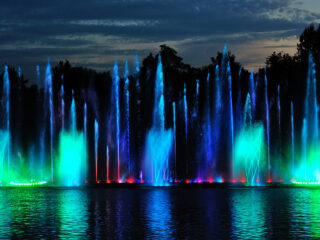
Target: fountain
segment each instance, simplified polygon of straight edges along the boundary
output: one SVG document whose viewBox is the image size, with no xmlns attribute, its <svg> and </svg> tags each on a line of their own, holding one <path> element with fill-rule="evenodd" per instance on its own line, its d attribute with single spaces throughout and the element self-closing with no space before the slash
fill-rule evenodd
<svg viewBox="0 0 320 240">
<path fill-rule="evenodd" d="M 97 120 L 95 120 L 94 125 L 94 136 L 95 142 L 94 140 L 95 156 L 95 180 L 97 184 L 99 182 L 98 177 L 98 148 L 99 132 L 99 126 Z"/>
<path fill-rule="evenodd" d="M 125 71 L 124 75 L 125 81 L 124 89 L 125 97 L 125 104 L 126 112 L 125 110 L 126 116 L 125 114 L 126 121 L 125 136 L 126 152 L 126 157 L 128 165 L 128 174 L 131 178 L 131 169 L 130 143 L 130 103 L 129 98 L 130 100 L 129 83 L 129 69 L 127 59 L 125 62 Z"/>
<path fill-rule="evenodd" d="M 177 180 L 177 159 L 176 154 L 177 150 L 176 143 L 176 109 L 175 102 L 172 103 L 173 113 L 173 126 L 174 142 L 174 176 L 173 178 L 176 182 Z"/>
<path fill-rule="evenodd" d="M 8 182 L 10 179 L 10 169 L 11 171 L 10 162 L 11 153 L 10 142 L 10 82 L 9 77 L 8 68 L 9 67 L 5 66 L 5 72 L 4 70 L 3 80 L 4 84 L 3 84 L 2 115 L 3 122 L 2 123 L 2 127 L 0 131 L 0 139 L 1 143 L 0 154 L 0 181 L 1 181 L 0 185 L 4 182 Z"/>
<path fill-rule="evenodd" d="M 176 183 L 226 182 L 249 186 L 262 185 L 277 182 L 300 184 L 320 184 L 320 172 L 319 129 L 316 70 L 310 53 L 305 95 L 299 103 L 299 97 L 288 95 L 285 83 L 268 79 L 266 69 L 255 75 L 236 65 L 239 73 L 234 73 L 234 61 L 225 48 L 219 58 L 219 63 L 215 62 L 193 79 L 186 78 L 178 84 L 170 79 L 164 83 L 164 76 L 160 54 L 153 61 L 154 65 L 140 67 L 136 55 L 133 74 L 129 75 L 129 65 L 126 59 L 124 66 L 124 74 L 120 79 L 117 60 L 114 65 L 112 76 L 107 74 L 106 81 L 96 82 L 95 77 L 106 76 L 94 73 L 88 89 L 85 81 L 83 86 L 74 86 L 70 82 L 70 74 L 56 69 L 51 70 L 50 62 L 46 65 L 44 88 L 30 90 L 32 101 L 26 103 L 29 111 L 30 103 L 36 103 L 34 111 L 38 123 L 33 135 L 19 133 L 19 125 L 15 125 L 20 118 L 27 121 L 29 126 L 33 126 L 30 119 L 22 115 L 24 106 L 23 98 L 26 94 L 20 94 L 19 85 L 24 78 L 20 67 L 16 73 L 6 66 L 3 75 L 1 103 L 0 150 L 0 185 L 8 186 L 37 186 L 49 183 L 55 186 L 78 186 L 88 183 L 142 183 L 157 186 L 164 186 Z M 40 67 L 36 67 L 36 79 L 40 83 Z M 76 98 L 69 96 L 69 88 L 77 92 Z M 106 84 L 108 90 L 104 87 L 101 94 L 98 84 Z M 165 70 L 169 67 L 165 58 Z M 290 108 L 284 105 L 290 102 Z M 272 147 L 280 150 L 274 152 Z"/>
<path fill-rule="evenodd" d="M 205 131 L 204 145 L 204 149 L 206 162 L 202 168 L 208 169 L 209 172 L 211 172 L 215 167 L 216 162 L 215 161 L 214 150 L 213 139 L 213 134 L 218 133 L 216 130 L 212 134 L 212 130 L 211 126 L 212 124 L 210 106 L 210 74 L 208 73 L 206 81 L 206 100 L 205 105 L 206 103 L 205 116 L 205 121 L 203 129 L 204 133 Z M 206 173 L 207 177 L 213 178 L 213 174 L 212 173 Z M 219 93 L 218 89 L 216 93 Z M 201 172 L 204 169 L 200 169 Z M 218 78 L 218 74 L 217 77 L 215 78 Z M 217 75 L 217 70 L 216 73 Z"/>
<path fill-rule="evenodd" d="M 256 93 L 254 80 L 254 76 L 253 69 L 251 69 L 250 77 L 249 82 L 249 91 L 251 98 L 252 108 L 251 112 L 252 110 L 252 115 L 253 119 L 255 119 L 255 115 L 256 101 Z"/>
<path fill-rule="evenodd" d="M 267 143 L 267 164 L 268 174 L 267 178 L 270 179 L 271 179 L 271 171 L 270 154 L 270 123 L 269 118 L 270 120 L 269 111 L 269 107 L 268 90 L 268 81 L 266 73 L 266 68 L 265 71 L 264 77 L 265 89 L 265 108 L 266 114 L 265 112 L 266 121 L 266 125 Z"/>
<path fill-rule="evenodd" d="M 158 60 L 158 64 L 156 73 L 155 88 L 154 108 L 153 115 L 153 123 L 152 127 L 148 132 L 146 138 L 144 165 L 145 170 L 144 173 L 146 179 L 151 181 L 152 185 L 157 186 L 163 186 L 168 184 L 169 176 L 169 170 L 168 166 L 169 156 L 172 144 L 172 129 L 165 129 L 164 104 L 165 106 L 163 90 L 164 86 L 163 79 L 163 73 L 162 68 L 161 57 L 159 54 Z"/>
<path fill-rule="evenodd" d="M 248 93 L 245 106 L 244 117 L 244 125 L 237 136 L 235 142 L 235 158 L 234 171 L 236 178 L 239 182 L 245 183 L 251 186 L 260 185 L 264 176 L 263 170 L 265 169 L 265 164 L 264 160 L 265 158 L 264 129 L 262 124 L 258 123 L 252 123 L 252 107 L 250 94 Z"/>
<path fill-rule="evenodd" d="M 46 68 L 45 79 L 45 104 L 47 103 L 49 104 L 44 107 L 46 107 L 49 105 L 49 119 L 50 125 L 49 123 L 50 129 L 50 163 L 51 181 L 53 184 L 54 180 L 54 168 L 53 149 L 53 137 L 54 131 L 53 127 L 54 121 L 53 123 L 54 115 L 53 117 L 54 112 L 53 103 L 52 82 L 51 66 L 49 60 L 48 59 L 48 63 Z"/>
<path fill-rule="evenodd" d="M 232 92 L 232 81 L 231 72 L 230 63 L 228 60 L 227 67 L 227 75 L 228 83 L 229 101 L 229 112 L 230 124 L 231 142 L 231 152 L 232 150 L 231 157 L 231 168 L 233 171 L 234 159 L 234 128 L 233 111 Z M 232 179 L 234 179 L 234 172 L 232 172 Z"/>
<path fill-rule="evenodd" d="M 297 182 L 309 182 L 320 183 L 320 166 L 319 162 L 320 156 L 320 151 L 318 150 L 319 136 L 319 131 L 318 110 L 316 90 L 316 76 L 315 65 L 311 54 L 310 52 L 309 59 L 309 66 L 308 71 L 305 101 L 304 106 L 304 110 L 302 131 L 301 136 L 302 134 L 302 154 L 299 168 L 297 172 L 295 177 Z"/>
<path fill-rule="evenodd" d="M 120 182 L 121 182 L 120 170 L 120 112 L 119 93 L 119 81 L 118 68 L 117 61 L 115 61 L 114 68 L 113 67 L 112 85 L 113 83 L 112 88 L 112 100 L 115 104 L 115 110 L 114 112 L 115 116 L 116 134 L 116 138 L 117 158 L 117 181 Z"/>
<path fill-rule="evenodd" d="M 61 99 L 61 129 L 64 130 L 65 126 L 65 109 L 64 94 L 64 88 L 62 83 L 61 85 L 60 97 Z"/>
<path fill-rule="evenodd" d="M 82 131 L 77 131 L 76 121 L 76 117 L 75 102 L 73 98 L 71 106 L 71 115 L 70 117 L 71 121 L 70 126 L 68 130 L 62 130 L 59 137 L 59 155 L 57 161 L 57 178 L 55 184 L 66 186 L 76 186 L 83 185 L 86 180 L 86 173 L 87 165 L 86 167 L 87 153 L 86 140 Z"/>
<path fill-rule="evenodd" d="M 109 153 L 109 148 L 107 144 L 106 151 L 106 167 L 107 177 L 106 175 L 107 179 L 107 183 L 111 182 L 110 181 L 109 172 L 109 160 L 110 162 Z"/>
<path fill-rule="evenodd" d="M 187 97 L 186 92 L 187 92 L 186 88 L 186 84 L 184 84 L 184 95 L 183 99 L 184 105 L 184 112 L 185 128 L 185 136 L 187 142 L 188 136 L 188 112 Z"/>
</svg>

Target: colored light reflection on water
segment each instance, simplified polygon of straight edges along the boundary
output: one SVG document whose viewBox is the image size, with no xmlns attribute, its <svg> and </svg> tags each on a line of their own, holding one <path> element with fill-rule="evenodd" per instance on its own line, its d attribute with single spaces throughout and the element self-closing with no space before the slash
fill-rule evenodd
<svg viewBox="0 0 320 240">
<path fill-rule="evenodd" d="M 266 233 L 265 228 L 266 222 L 266 218 L 264 210 L 265 206 L 264 205 L 263 193 L 256 191 L 235 191 L 231 198 L 232 227 L 232 232 L 236 237 L 238 239 L 243 239 L 250 235 L 250 239 L 259 239 L 264 238 Z"/>
<path fill-rule="evenodd" d="M 74 189 L 70 190 L 60 191 L 57 196 L 57 200 L 60 204 L 56 205 L 57 217 L 57 222 L 59 223 L 59 227 L 57 232 L 58 237 L 62 239 L 69 238 L 73 239 L 82 238 L 87 235 L 88 225 L 88 210 L 87 212 L 88 207 L 87 192 L 75 189 Z M 77 222 L 77 224 L 74 223 Z"/>
<path fill-rule="evenodd" d="M 280 239 L 297 238 L 320 238 L 320 189 L 294 188 L 273 189 L 269 188 L 220 189 L 192 188 L 147 188 L 123 189 L 114 188 L 110 189 L 48 188 L 1 188 L 0 193 L 0 239 L 4 238 L 23 239 L 29 238 L 36 239 L 40 238 L 47 239 L 49 234 L 52 238 L 71 238 L 126 239 L 130 238 L 147 239 L 226 239 L 256 239 L 271 238 Z"/>
<path fill-rule="evenodd" d="M 149 200 L 146 207 L 147 227 L 151 234 L 155 237 L 161 239 L 166 239 L 173 234 L 174 229 L 172 228 L 171 219 L 171 210 L 170 193 L 164 189 L 160 190 L 152 191 L 149 192 L 147 197 Z"/>
</svg>

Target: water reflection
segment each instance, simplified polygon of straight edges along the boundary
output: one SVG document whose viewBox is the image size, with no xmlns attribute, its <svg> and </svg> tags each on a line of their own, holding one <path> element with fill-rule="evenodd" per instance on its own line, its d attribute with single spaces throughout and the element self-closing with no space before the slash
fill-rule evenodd
<svg viewBox="0 0 320 240">
<path fill-rule="evenodd" d="M 10 225 L 12 224 L 12 220 L 11 216 L 9 203 L 10 203 L 9 199 L 10 195 L 5 193 L 7 193 L 7 191 L 0 191 L 0 233 L 0 239 L 6 238 L 4 237 L 7 236 L 10 231 Z"/>
<path fill-rule="evenodd" d="M 145 215 L 146 217 L 146 221 L 149 233 L 149 237 L 155 237 L 159 239 L 172 239 L 172 236 L 174 229 L 172 229 L 171 216 L 171 211 L 170 192 L 165 189 L 155 189 L 148 192 L 146 196 L 148 200 L 146 203 L 147 204 L 146 209 Z"/>
<path fill-rule="evenodd" d="M 21 189 L 0 189 L 0 239 L 23 239 L 27 238 L 38 239 L 56 238 L 93 239 L 207 239 L 257 239 L 270 238 L 274 239 L 301 238 L 320 238 L 320 189 L 204 189 L 162 188 L 118 189 Z"/>
<path fill-rule="evenodd" d="M 48 232 L 54 232 L 54 217 L 55 199 L 51 197 L 50 191 L 44 190 L 43 192 L 36 189 L 6 189 L 0 191 L 0 207 L 1 205 L 0 216 L 1 221 L 0 236 L 3 238 L 8 238 L 10 237 L 16 239 L 31 238 L 36 235 L 40 238 L 45 238 Z"/>
<path fill-rule="evenodd" d="M 234 190 L 232 196 L 230 200 L 231 201 L 232 229 L 232 235 L 238 239 L 261 239 L 266 237 L 266 228 L 265 205 L 265 199 L 262 192 L 258 190 Z"/>
<path fill-rule="evenodd" d="M 301 190 L 293 191 L 290 198 L 290 208 L 291 218 L 290 231 L 292 235 L 297 237 L 302 235 L 302 234 L 306 237 L 311 238 L 315 238 L 320 239 L 320 189 L 301 189 Z"/>
<path fill-rule="evenodd" d="M 57 191 L 57 198 L 56 209 L 55 213 L 56 217 L 55 225 L 57 226 L 57 237 L 62 238 L 77 239 L 85 237 L 87 235 L 88 225 L 88 206 L 87 208 L 88 203 L 87 194 L 86 190 L 74 189 L 66 189 Z"/>
</svg>

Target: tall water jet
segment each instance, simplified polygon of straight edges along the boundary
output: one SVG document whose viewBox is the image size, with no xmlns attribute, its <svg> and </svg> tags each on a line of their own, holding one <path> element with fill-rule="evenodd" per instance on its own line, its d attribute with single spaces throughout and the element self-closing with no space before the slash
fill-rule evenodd
<svg viewBox="0 0 320 240">
<path fill-rule="evenodd" d="M 215 133 L 216 135 L 216 132 L 212 132 L 212 123 L 210 107 L 210 75 L 209 71 L 207 76 L 206 83 L 206 91 L 205 112 L 205 119 L 203 129 L 204 133 L 205 131 L 204 140 L 204 144 L 203 142 L 204 147 L 203 152 L 204 150 L 205 160 L 206 162 L 204 166 L 201 167 L 201 171 L 203 171 L 203 169 L 207 170 L 206 177 L 212 178 L 214 173 L 210 172 L 214 169 L 216 162 L 213 155 L 214 153 L 214 149 L 215 145 L 213 145 L 213 138 Z M 198 177 L 199 178 L 201 174 L 199 172 Z M 216 87 L 218 87 L 217 84 Z M 217 70 L 216 73 L 217 75 Z"/>
<path fill-rule="evenodd" d="M 54 112 L 53 105 L 53 100 L 52 85 L 52 81 L 51 66 L 49 60 L 46 68 L 45 79 L 45 95 L 46 99 L 49 103 L 49 108 L 50 134 L 50 159 L 51 179 L 52 184 L 53 182 L 54 169 L 53 154 L 53 117 Z"/>
<path fill-rule="evenodd" d="M 95 118 L 94 127 L 94 134 L 95 132 L 94 136 L 95 140 L 94 144 L 95 150 L 95 181 L 98 182 L 98 148 L 99 132 L 99 126 L 97 121 Z"/>
<path fill-rule="evenodd" d="M 236 138 L 235 145 L 235 173 L 239 182 L 246 183 L 252 186 L 259 184 L 261 181 L 262 174 L 261 172 L 264 167 L 264 129 L 262 124 L 257 123 L 253 124 L 252 121 L 252 105 L 250 95 L 248 92 L 244 112 L 244 125 Z"/>
<path fill-rule="evenodd" d="M 132 104 L 135 108 L 135 113 L 132 119 L 134 121 L 135 129 L 136 142 L 135 140 L 136 151 L 135 162 L 141 161 L 143 152 L 142 132 L 142 128 L 143 128 L 142 124 L 141 105 L 142 107 L 141 100 L 141 96 L 140 75 L 140 68 L 139 64 L 138 55 L 136 55 L 135 58 L 135 69 L 134 74 L 136 82 L 135 87 L 135 89 L 136 105 Z M 134 164 L 135 168 L 135 171 L 139 170 L 139 168 L 141 172 L 141 164 Z"/>
<path fill-rule="evenodd" d="M 156 73 L 155 90 L 154 100 L 153 123 L 152 128 L 148 131 L 146 139 L 145 158 L 145 174 L 147 179 L 151 180 L 153 185 L 158 186 L 166 185 L 169 179 L 169 175 L 168 160 L 172 144 L 172 130 L 166 130 L 165 127 L 164 96 L 163 92 L 164 88 L 162 66 L 160 53 L 158 59 L 158 64 Z"/>
<path fill-rule="evenodd" d="M 130 148 L 130 103 L 129 99 L 130 101 L 129 83 L 129 69 L 127 59 L 125 62 L 125 74 L 124 72 L 125 83 L 124 87 L 125 99 L 126 117 L 125 115 L 126 121 L 126 131 L 125 136 L 126 142 L 125 140 L 126 146 L 126 156 L 128 164 L 128 173 L 131 178 L 131 167 Z"/>
<path fill-rule="evenodd" d="M 198 116 L 199 106 L 199 79 L 196 79 L 196 88 L 195 101 L 194 108 L 192 114 L 193 120 L 191 121 L 196 121 Z"/>
<path fill-rule="evenodd" d="M 220 72 L 223 72 L 223 69 L 221 67 L 221 71 L 219 65 L 217 65 L 215 71 L 215 97 L 214 114 L 213 123 L 209 123 L 213 124 L 212 131 L 213 131 L 212 148 L 213 148 L 212 155 L 212 163 L 213 161 L 212 168 L 215 170 L 216 165 L 218 157 L 218 151 L 220 146 L 221 128 L 221 116 L 223 103 L 222 103 L 221 82 L 222 84 L 220 77 Z M 225 48 L 223 56 L 225 56 L 226 52 Z"/>
<path fill-rule="evenodd" d="M 238 91 L 236 104 L 235 115 L 235 125 L 237 130 L 235 131 L 238 131 L 242 123 L 242 105 L 241 101 L 242 96 L 241 91 L 241 84 L 242 68 L 240 68 L 238 76 Z"/>
<path fill-rule="evenodd" d="M 318 149 L 319 133 L 318 110 L 316 88 L 316 76 L 315 65 L 313 61 L 312 55 L 310 52 L 309 57 L 309 66 L 308 71 L 306 91 L 303 121 L 302 132 L 302 162 L 297 177 L 299 180 L 310 181 L 320 181 L 320 166 L 319 162 L 320 152 Z"/>
<path fill-rule="evenodd" d="M 232 153 L 231 154 L 231 163 L 232 175 L 232 179 L 234 179 L 234 171 L 233 173 L 234 167 L 233 168 L 234 162 L 234 124 L 233 111 L 232 92 L 232 81 L 231 72 L 230 63 L 228 60 L 227 69 L 228 88 L 229 96 L 229 110 L 230 124 L 231 142 L 231 149 Z"/>
<path fill-rule="evenodd" d="M 188 138 L 188 112 L 187 97 L 186 92 L 187 92 L 186 88 L 186 84 L 184 84 L 184 96 L 183 100 L 184 104 L 184 112 L 185 128 L 185 137 L 187 141 Z"/>
<path fill-rule="evenodd" d="M 76 120 L 76 116 L 75 101 L 73 97 L 72 101 L 70 113 L 70 124 L 69 129 L 60 133 L 59 140 L 59 157 L 57 163 L 57 178 L 56 182 L 60 185 L 65 186 L 78 186 L 84 184 L 86 179 L 85 178 L 86 174 L 85 172 L 87 168 L 86 166 L 87 152 L 86 140 L 85 140 L 83 132 L 77 130 Z"/>
<path fill-rule="evenodd" d="M 176 109 L 175 102 L 172 103 L 173 113 L 173 128 L 174 144 L 174 179 L 176 182 L 177 178 L 177 167 L 176 150 L 177 150 L 176 145 Z"/>
<path fill-rule="evenodd" d="M 265 110 L 266 124 L 267 142 L 267 157 L 268 179 L 270 179 L 271 175 L 271 171 L 270 154 L 270 125 L 269 108 L 268 91 L 268 81 L 266 73 L 266 68 L 265 70 L 264 80 L 265 86 Z"/>
<path fill-rule="evenodd" d="M 256 99 L 256 93 L 254 79 L 254 73 L 252 68 L 251 70 L 249 82 L 249 92 L 251 97 L 252 111 L 252 115 L 253 119 L 255 119 L 255 115 Z"/>
<path fill-rule="evenodd" d="M 40 80 L 40 68 L 37 64 L 36 69 L 36 73 L 38 88 L 38 95 L 39 103 L 38 101 L 39 110 L 40 112 L 44 112 L 44 114 L 39 116 L 39 152 L 40 166 L 39 164 L 40 179 L 43 180 L 44 178 L 44 172 L 45 152 L 45 129 L 46 123 L 45 125 L 47 113 L 47 106 L 44 105 L 46 104 L 42 104 L 41 91 L 42 80 Z M 45 88 L 45 97 L 46 95 L 46 86 Z"/>
<path fill-rule="evenodd" d="M 114 66 L 113 71 L 113 83 L 112 81 L 113 87 L 112 86 L 113 92 L 113 100 L 115 104 L 115 108 L 116 128 L 116 137 L 117 155 L 117 179 L 119 183 L 121 181 L 120 170 L 120 116 L 119 89 L 119 82 L 118 65 L 116 60 Z"/>
<path fill-rule="evenodd" d="M 188 113 L 187 96 L 187 92 L 186 85 L 184 82 L 184 92 L 183 99 L 184 113 L 185 131 L 185 145 L 186 151 L 185 159 L 186 165 L 185 169 L 186 173 L 186 178 L 190 178 L 188 177 L 189 173 L 189 154 L 187 148 L 188 150 Z"/>
<path fill-rule="evenodd" d="M 279 153 L 278 160 L 278 175 L 280 174 L 282 165 L 282 161 L 281 144 L 282 144 L 281 139 L 281 108 L 280 91 L 280 85 L 278 85 L 277 92 L 277 103 L 278 121 L 278 149 Z M 280 178 L 281 180 L 281 177 Z"/>
<path fill-rule="evenodd" d="M 110 181 L 109 174 L 109 160 L 110 162 L 109 155 L 109 148 L 107 144 L 106 151 L 106 166 L 107 170 L 106 168 L 107 176 L 106 175 L 107 179 L 107 183 L 111 182 Z"/>
<path fill-rule="evenodd" d="M 83 124 L 84 138 L 86 142 L 86 148 L 88 148 L 88 139 L 87 135 L 88 137 L 87 124 L 87 104 L 85 101 L 84 106 L 84 120 Z M 87 179 L 88 179 L 87 175 L 88 173 L 88 169 L 86 168 L 85 171 L 85 180 L 87 184 Z M 86 166 L 87 167 L 88 159 L 87 157 L 85 160 L 86 161 L 85 168 Z"/>
<path fill-rule="evenodd" d="M 65 109 L 64 94 L 64 88 L 62 83 L 60 92 L 61 104 L 61 127 L 63 131 L 65 127 Z"/>
<path fill-rule="evenodd" d="M 6 65 L 3 77 L 3 85 L 2 108 L 2 113 L 3 119 L 2 128 L 0 132 L 0 139 L 1 143 L 0 154 L 0 186 L 2 183 L 2 181 L 10 181 L 11 163 L 11 148 L 10 143 L 11 139 L 10 134 L 10 82 L 9 77 L 8 68 Z M 6 168 L 6 175 L 4 172 Z"/>
</svg>

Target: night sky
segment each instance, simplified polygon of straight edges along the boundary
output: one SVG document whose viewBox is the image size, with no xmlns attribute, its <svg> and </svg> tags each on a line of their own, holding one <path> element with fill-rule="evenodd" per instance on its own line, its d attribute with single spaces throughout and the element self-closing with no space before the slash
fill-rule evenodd
<svg viewBox="0 0 320 240">
<path fill-rule="evenodd" d="M 100 71 L 110 70 L 116 57 L 122 64 L 126 56 L 132 61 L 133 55 L 138 54 L 141 60 L 150 52 L 157 53 L 159 46 L 164 43 L 176 49 L 183 58 L 185 62 L 197 66 L 208 64 L 211 56 L 215 56 L 217 51 L 221 51 L 226 43 L 231 51 L 244 67 L 256 69 L 264 64 L 265 58 L 274 51 L 283 51 L 294 55 L 299 36 L 308 24 L 320 22 L 320 1 L 312 0 L 201 0 L 109 0 L 105 1 L 97 0 L 66 0 L 62 1 L 26 0 L 14 1 L 1 1 L 0 16 L 0 65 L 8 64 L 16 67 L 20 65 L 27 78 L 34 78 L 36 65 L 43 67 L 49 57 L 53 64 L 60 60 L 68 59 L 73 65 L 90 67 Z"/>
</svg>

